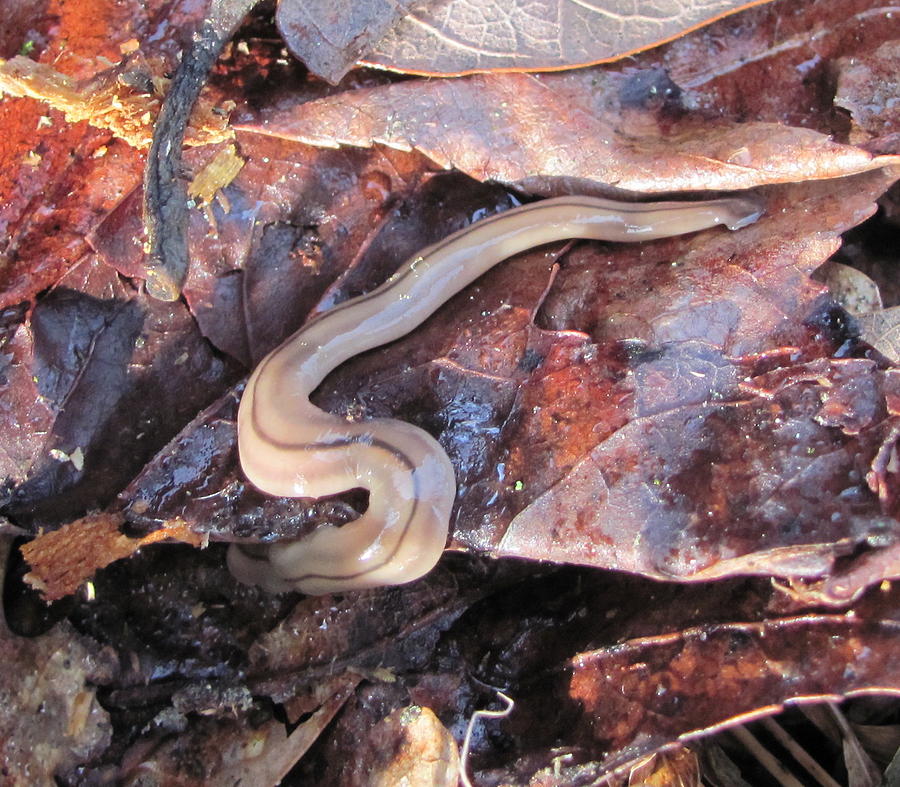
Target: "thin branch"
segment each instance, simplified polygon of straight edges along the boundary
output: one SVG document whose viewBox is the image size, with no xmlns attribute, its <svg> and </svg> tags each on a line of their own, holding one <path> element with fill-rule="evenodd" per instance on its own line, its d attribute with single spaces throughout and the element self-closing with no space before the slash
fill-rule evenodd
<svg viewBox="0 0 900 787">
<path fill-rule="evenodd" d="M 213 64 L 244 18 L 259 0 L 212 0 L 208 14 L 186 51 L 172 81 L 156 123 L 144 177 L 144 222 L 149 242 L 148 259 L 146 266 L 146 287 L 148 294 L 161 300 L 171 301 L 179 297 L 188 272 L 187 217 L 187 189 L 180 176 L 183 142 L 189 117 Z"/>
</svg>

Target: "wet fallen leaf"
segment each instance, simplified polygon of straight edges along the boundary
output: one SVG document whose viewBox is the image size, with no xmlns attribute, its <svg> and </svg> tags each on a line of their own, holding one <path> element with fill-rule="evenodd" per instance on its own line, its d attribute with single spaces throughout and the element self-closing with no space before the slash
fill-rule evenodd
<svg viewBox="0 0 900 787">
<path fill-rule="evenodd" d="M 569 695 L 592 721 L 593 745 L 605 746 L 615 753 L 635 737 L 635 727 L 644 723 L 645 714 L 653 716 L 658 735 L 683 742 L 722 723 L 774 712 L 788 697 L 770 693 L 770 686 L 780 684 L 786 673 L 801 669 L 803 674 L 795 673 L 792 694 L 823 700 L 835 693 L 853 695 L 857 679 L 865 691 L 873 678 L 895 686 L 898 677 L 889 661 L 873 658 L 851 646 L 859 626 L 840 617 L 812 616 L 774 621 L 761 625 L 726 625 L 702 632 L 663 636 L 653 641 L 637 641 L 634 652 L 627 643 L 612 652 L 586 653 L 574 658 Z M 884 654 L 896 636 L 896 621 L 886 621 L 866 628 L 867 647 Z M 828 657 L 804 668 L 802 658 L 792 654 L 830 651 Z M 733 704 L 725 715 L 716 699 L 721 696 L 741 697 L 746 704 Z M 848 667 L 857 673 L 848 682 L 844 676 Z M 715 675 L 704 668 L 708 658 L 714 665 Z M 613 699 L 613 687 L 622 694 Z"/>
<path fill-rule="evenodd" d="M 149 460 L 196 410 L 236 378 L 235 366 L 219 359 L 203 339 L 192 317 L 182 304 L 164 304 L 145 299 L 89 253 L 69 273 L 57 279 L 56 287 L 13 327 L 6 346 L 7 360 L 1 408 L 5 419 L 5 449 L 0 458 L 3 476 L 16 486 L 5 501 L 6 511 L 25 522 L 57 524 L 73 518 L 71 512 L 106 505 L 132 476 L 134 464 Z"/>
<path fill-rule="evenodd" d="M 410 760 L 459 769 L 475 784 L 584 784 L 619 773 L 650 780 L 648 757 L 675 779 L 675 748 L 791 704 L 900 692 L 894 654 L 898 639 L 900 370 L 860 339 L 859 326 L 810 275 L 835 253 L 876 282 L 887 307 L 895 307 L 896 192 L 897 154 L 889 81 L 898 14 L 873 0 L 767 2 L 617 64 L 555 74 L 487 74 L 444 83 L 357 70 L 329 88 L 284 55 L 270 11 L 258 9 L 219 63 L 207 92 L 212 102 L 236 102 L 234 140 L 189 149 L 183 181 L 194 183 L 189 235 L 193 265 L 182 302 L 161 304 L 142 292 L 141 155 L 111 132 L 73 123 L 31 97 L 0 100 L 0 295 L 0 507 L 6 528 L 37 535 L 25 549 L 48 596 L 67 596 L 46 610 L 22 579 L 28 568 L 15 551 L 3 587 L 11 664 L 46 646 L 72 657 L 71 680 L 47 695 L 77 742 L 46 725 L 46 746 L 26 750 L 33 712 L 9 716 L 8 763 L 69 784 L 174 776 L 186 785 L 235 780 L 335 785 L 407 777 Z M 768 211 L 753 227 L 635 245 L 573 243 L 538 248 L 498 266 L 404 339 L 354 359 L 328 377 L 315 396 L 319 405 L 352 418 L 400 417 L 439 437 L 458 473 L 450 552 L 431 575 L 409 586 L 313 598 L 270 596 L 229 577 L 220 540 L 272 541 L 351 520 L 367 501 L 360 491 L 318 501 L 270 498 L 249 487 L 236 461 L 234 420 L 244 372 L 312 315 L 371 289 L 425 245 L 535 193 L 705 190 L 752 187 Z M 0 31 L 0 57 L 25 54 L 80 86 L 144 57 L 173 65 L 202 19 L 203 3 L 47 2 L 11 5 L 10 34 Z M 350 14 L 335 27 L 329 67 L 344 68 Z M 888 766 L 861 734 L 842 761 Z M 160 543 L 174 534 L 209 546 Z M 115 652 L 105 671 L 91 664 Z"/>
<path fill-rule="evenodd" d="M 595 565 L 615 565 L 655 576 L 705 577 L 733 572 L 756 572 L 759 558 L 771 573 L 815 574 L 818 560 L 834 561 L 843 548 L 827 559 L 821 545 L 836 542 L 819 528 L 833 513 L 836 532 L 849 537 L 859 509 L 824 512 L 821 491 L 831 468 L 839 486 L 833 499 L 848 502 L 854 495 L 843 489 L 869 428 L 874 441 L 863 452 L 871 463 L 891 428 L 883 419 L 885 391 L 874 396 L 872 420 L 851 425 L 829 422 L 812 402 L 834 400 L 841 385 L 823 366 L 819 394 L 808 374 L 800 373 L 797 388 L 746 379 L 737 358 L 805 344 L 800 325 L 808 319 L 815 292 L 803 286 L 785 300 L 798 269 L 806 258 L 809 272 L 819 264 L 812 249 L 790 248 L 790 229 L 772 230 L 763 218 L 749 247 L 768 273 L 753 276 L 754 262 L 737 262 L 734 279 L 728 269 L 701 263 L 704 271 L 716 270 L 711 279 L 693 272 L 690 261 L 682 256 L 673 291 L 631 262 L 616 281 L 631 294 L 626 310 L 596 268 L 582 268 L 572 287 L 608 294 L 582 313 L 567 294 L 565 280 L 555 282 L 565 309 L 549 325 L 559 328 L 573 323 L 592 326 L 592 336 L 608 341 L 627 336 L 639 338 L 648 347 L 667 347 L 633 368 L 623 390 L 614 382 L 610 393 L 592 397 L 596 412 L 567 378 L 578 368 L 568 364 L 537 382 L 533 407 L 526 392 L 522 417 L 516 419 L 519 434 L 538 436 L 552 452 L 573 451 L 576 424 L 586 436 L 587 456 L 562 456 L 558 464 L 559 479 L 547 487 L 547 475 L 536 476 L 528 460 L 528 450 L 507 454 L 506 470 L 523 484 L 518 499 L 528 501 L 493 544 L 497 554 L 534 557 L 551 554 Z M 609 420 L 610 400 L 627 402 L 635 416 L 616 431 L 598 429 L 601 411 Z M 827 204 L 793 191 L 784 201 L 802 213 L 827 215 Z M 769 297 L 777 292 L 769 319 L 742 323 L 742 298 L 751 297 L 750 312 L 757 316 Z M 570 425 L 557 444 L 547 438 L 546 419 Z M 456 536 L 469 544 L 484 544 L 484 535 L 459 529 Z M 842 446 L 846 437 L 826 438 L 822 429 L 844 428 L 853 445 Z M 714 243 L 717 258 L 739 259 L 722 248 L 738 236 Z M 646 297 L 639 295 L 632 274 L 652 282 Z M 871 491 L 861 491 L 852 506 L 875 498 Z M 791 212 L 772 207 L 773 221 L 779 213 L 789 224 Z M 717 534 L 713 548 L 705 534 L 707 523 Z M 830 203 L 853 212 L 852 199 Z M 568 357 L 584 357 L 587 348 L 575 346 Z M 729 359 L 709 353 L 717 343 Z M 659 315 L 651 310 L 658 297 L 663 305 Z M 548 414 L 536 402 L 553 402 Z M 553 315 L 554 303 L 548 302 L 541 308 Z M 749 546 L 756 537 L 763 553 Z M 774 471 L 773 486 L 762 480 Z M 862 378 L 850 371 L 855 386 Z M 802 232 L 804 247 L 812 236 Z M 801 546 L 807 532 L 809 549 Z M 684 446 L 683 464 L 677 445 Z M 856 391 L 855 405 L 864 402 Z"/>
<path fill-rule="evenodd" d="M 107 133 L 91 129 L 86 123 L 67 124 L 60 113 L 35 100 L 4 98 L 0 103 L 0 125 L 5 131 L 0 143 L 0 187 L 5 197 L 0 206 L 0 308 L 26 301 L 51 286 L 90 251 L 84 238 L 126 193 L 140 182 L 143 162 L 134 149 Z M 51 30 L 46 39 L 40 37 L 42 62 L 67 80 L 88 82 L 123 58 L 121 48 L 138 37 L 149 39 L 148 54 L 172 57 L 180 46 L 178 26 L 187 19 L 182 8 L 165 12 L 131 0 L 112 6 L 104 0 L 84 0 L 78 3 L 37 3 L 18 6 L 15 20 L 10 20 L 12 30 Z M 14 57 L 23 41 L 9 50 L 0 52 L 0 57 Z M 167 35 L 153 35 L 167 29 Z M 102 18 L 101 26 L 92 22 Z"/>
<path fill-rule="evenodd" d="M 448 658 L 458 658 L 446 672 L 423 674 L 403 692 L 373 684 L 337 720 L 332 740 L 322 755 L 326 783 L 338 783 L 339 753 L 370 727 L 393 693 L 425 702 L 443 719 L 467 719 L 479 708 L 501 709 L 494 686 L 514 701 L 511 712 L 480 722 L 487 730 L 472 743 L 468 765 L 473 784 L 587 785 L 615 774 L 627 774 L 647 753 L 674 751 L 693 739 L 779 712 L 783 704 L 823 702 L 842 696 L 880 691 L 898 696 L 900 680 L 892 655 L 897 633 L 897 590 L 874 593 L 850 614 L 778 614 L 766 607 L 778 598 L 761 584 L 727 583 L 718 586 L 715 600 L 708 588 L 630 581 L 580 573 L 533 580 L 493 594 L 490 606 L 471 610 L 445 637 L 443 646 Z M 516 610 L 536 610 L 539 597 L 541 613 L 523 618 Z M 312 761 L 300 774 L 314 773 Z"/>
<path fill-rule="evenodd" d="M 865 142 L 877 137 L 900 133 L 900 110 L 897 106 L 897 97 L 900 92 L 900 80 L 897 75 L 900 64 L 900 42 L 890 41 L 883 44 L 868 57 L 839 60 L 840 73 L 835 103 L 851 113 L 853 124 L 850 140 L 857 143 Z"/>
</svg>

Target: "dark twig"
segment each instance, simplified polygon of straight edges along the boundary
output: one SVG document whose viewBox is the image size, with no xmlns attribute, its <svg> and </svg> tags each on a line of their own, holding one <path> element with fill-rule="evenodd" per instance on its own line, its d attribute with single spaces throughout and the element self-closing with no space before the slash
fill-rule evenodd
<svg viewBox="0 0 900 787">
<path fill-rule="evenodd" d="M 212 0 L 207 17 L 185 52 L 169 88 L 156 123 L 144 177 L 144 222 L 149 242 L 148 260 L 146 264 L 146 288 L 149 295 L 169 302 L 178 298 L 188 272 L 187 223 L 187 190 L 180 176 L 183 140 L 190 114 L 210 71 L 226 42 L 230 40 L 245 16 L 259 0 Z"/>
</svg>

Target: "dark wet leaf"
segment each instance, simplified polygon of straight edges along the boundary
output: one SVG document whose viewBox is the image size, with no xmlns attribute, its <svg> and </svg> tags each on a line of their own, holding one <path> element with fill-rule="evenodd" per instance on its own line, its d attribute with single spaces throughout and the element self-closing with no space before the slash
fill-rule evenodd
<svg viewBox="0 0 900 787">
<path fill-rule="evenodd" d="M 853 124 L 850 139 L 858 145 L 874 138 L 900 134 L 900 111 L 897 107 L 897 96 L 900 91 L 900 80 L 897 75 L 900 64 L 900 42 L 895 40 L 883 44 L 868 57 L 845 59 L 840 62 L 840 72 L 835 103 L 851 113 Z"/>
<path fill-rule="evenodd" d="M 821 289 L 805 277 L 834 250 L 837 233 L 866 217 L 886 178 L 875 174 L 848 181 L 783 188 L 770 192 L 769 217 L 735 235 L 719 232 L 647 246 L 607 248 L 602 259 L 595 249 L 580 247 L 561 259 L 561 271 L 550 274 L 558 252 L 534 252 L 489 273 L 473 295 L 461 294 L 410 338 L 347 364 L 321 387 L 319 402 L 328 410 L 353 413 L 362 395 L 369 415 L 412 418 L 425 407 L 437 414 L 419 424 L 438 431 L 456 466 L 459 486 L 452 544 L 497 555 L 556 560 L 694 580 L 748 573 L 822 578 L 839 558 L 866 544 L 889 546 L 898 528 L 893 494 L 896 473 L 890 466 L 869 475 L 893 444 L 892 381 L 871 360 L 821 358 L 848 338 L 839 325 L 830 326 Z M 307 532 L 329 515 L 344 519 L 347 509 L 261 497 L 246 489 L 234 470 L 233 427 L 236 399 L 229 397 L 186 430 L 124 493 L 131 520 L 143 524 L 180 519 L 200 530 L 248 536 L 280 509 L 270 533 Z M 170 467 L 197 463 L 196 481 L 172 487 Z M 840 597 L 857 594 L 864 586 L 847 586 L 850 577 L 874 578 L 867 572 L 845 575 Z M 824 222 L 834 235 L 809 231 Z"/>
<path fill-rule="evenodd" d="M 114 656 L 91 638 L 79 635 L 66 620 L 41 636 L 33 638 L 17 637 L 7 626 L 5 618 L 0 623 L 0 655 L 5 666 L 0 679 L 0 750 L 3 777 L 7 784 L 52 783 L 55 775 L 74 770 L 78 765 L 102 754 L 109 745 L 112 733 L 109 715 L 97 699 L 97 684 L 108 681 L 117 668 Z M 5 538 L 0 549 L 4 575 L 10 547 L 9 539 Z"/>
<path fill-rule="evenodd" d="M 19 325 L 7 344 L 11 355 L 4 392 L 5 446 L 2 475 L 17 485 L 5 505 L 6 513 L 27 524 L 58 523 L 85 511 L 107 505 L 141 465 L 162 447 L 184 422 L 235 379 L 235 368 L 214 355 L 182 304 L 157 304 L 142 297 L 93 256 L 86 256 L 33 311 L 28 321 Z"/>
<path fill-rule="evenodd" d="M 20 555 L 5 580 L 4 611 L 19 635 L 7 637 L 6 765 L 71 785 L 176 778 L 184 785 L 235 782 L 336 785 L 399 777 L 409 760 L 449 761 L 473 729 L 461 766 L 476 784 L 590 784 L 629 762 L 795 702 L 900 692 L 894 655 L 898 642 L 900 376 L 811 273 L 846 241 L 839 257 L 876 281 L 886 307 L 895 306 L 896 193 L 894 159 L 871 155 L 897 152 L 888 84 L 898 14 L 872 0 L 782 0 L 762 5 L 616 65 L 537 77 L 496 74 L 441 84 L 358 69 L 330 88 L 284 56 L 270 7 L 254 14 L 216 68 L 208 97 L 215 107 L 234 100 L 242 122 L 232 141 L 189 149 L 184 158 L 186 184 L 221 156 L 240 166 L 236 176 L 193 191 L 189 236 L 193 267 L 182 302 L 160 305 L 141 291 L 140 176 L 143 157 L 110 134 L 75 125 L 33 99 L 0 100 L 0 230 L 5 241 L 0 276 L 0 459 L 5 532 L 45 532 L 24 548 L 49 596 L 70 594 L 37 616 Z M 219 540 L 271 541 L 350 520 L 367 502 L 360 491 L 316 501 L 269 498 L 248 486 L 236 461 L 234 420 L 244 372 L 310 316 L 371 289 L 423 246 L 522 199 L 483 178 L 501 179 L 533 192 L 706 190 L 754 185 L 768 212 L 755 226 L 629 246 L 581 242 L 542 247 L 501 264 L 404 339 L 352 360 L 327 378 L 314 397 L 319 406 L 350 417 L 397 416 L 438 435 L 456 468 L 459 492 L 449 553 L 431 575 L 409 586 L 312 598 L 272 596 L 233 581 Z M 154 57 L 171 68 L 206 10 L 201 0 L 141 4 L 75 0 L 62 4 L 10 5 L 10 29 L 35 41 L 30 57 L 79 84 L 106 73 Z M 42 665 L 53 722 L 30 699 L 32 655 Z M 861 734 L 852 761 L 863 764 L 874 752 Z M 425 718 L 429 735 L 416 738 L 414 721 Z M 20 51 L 3 31 L 3 55 Z M 449 164 L 469 173 L 435 174 Z"/>
<path fill-rule="evenodd" d="M 708 587 L 687 587 L 565 572 L 494 593 L 489 603 L 473 607 L 444 638 L 442 668 L 403 686 L 373 685 L 358 692 L 339 719 L 329 743 L 316 751 L 299 773 L 328 784 L 341 784 L 339 753 L 366 735 L 373 724 L 410 698 L 433 709 L 446 722 L 461 725 L 480 709 L 501 709 L 497 687 L 515 703 L 508 717 L 483 720 L 464 766 L 477 784 L 589 785 L 621 768 L 627 773 L 634 760 L 654 751 L 675 750 L 693 737 L 778 712 L 782 703 L 823 701 L 878 689 L 890 694 L 900 694 L 900 678 L 891 651 L 898 634 L 897 592 L 874 593 L 851 614 L 776 613 L 779 593 L 761 583 L 718 583 L 714 595 Z"/>
</svg>

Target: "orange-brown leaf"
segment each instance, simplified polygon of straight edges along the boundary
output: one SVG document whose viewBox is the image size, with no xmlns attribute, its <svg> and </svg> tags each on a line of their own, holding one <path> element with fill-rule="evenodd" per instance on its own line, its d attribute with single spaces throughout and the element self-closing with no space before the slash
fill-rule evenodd
<svg viewBox="0 0 900 787">
<path fill-rule="evenodd" d="M 288 107 L 280 105 L 238 125 L 245 130 L 326 147 L 345 145 L 367 147 L 377 144 L 423 152 L 440 167 L 459 169 L 480 180 L 495 180 L 533 190 L 546 190 L 548 179 L 577 181 L 582 191 L 608 187 L 648 193 L 691 190 L 738 190 L 770 183 L 837 177 L 883 166 L 861 149 L 840 145 L 812 130 L 773 124 L 712 120 L 698 113 L 672 118 L 652 106 L 634 105 L 628 100 L 629 74 L 584 72 L 527 76 L 516 74 L 477 76 L 454 81 L 409 82 L 356 91 Z"/>
</svg>

